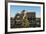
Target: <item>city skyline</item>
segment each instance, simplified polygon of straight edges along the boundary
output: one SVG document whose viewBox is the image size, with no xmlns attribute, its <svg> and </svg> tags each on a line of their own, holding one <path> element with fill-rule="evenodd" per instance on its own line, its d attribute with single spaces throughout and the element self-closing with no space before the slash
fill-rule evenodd
<svg viewBox="0 0 46 34">
<path fill-rule="evenodd" d="M 40 17 L 41 15 L 41 7 L 39 6 L 22 6 L 14 5 L 10 5 L 10 16 L 13 17 L 19 12 L 23 11 L 21 10 L 26 10 L 26 12 L 35 12 L 36 13 L 36 17 Z"/>
</svg>

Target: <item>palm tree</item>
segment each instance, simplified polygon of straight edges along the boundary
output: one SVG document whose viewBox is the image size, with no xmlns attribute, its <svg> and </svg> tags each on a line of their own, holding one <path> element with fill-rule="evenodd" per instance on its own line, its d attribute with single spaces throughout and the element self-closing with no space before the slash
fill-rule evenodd
<svg viewBox="0 0 46 34">
<path fill-rule="evenodd" d="M 23 21 L 24 28 L 25 27 L 29 27 L 29 23 L 30 25 L 28 18 L 27 20 L 28 16 L 26 15 L 27 13 L 28 12 L 24 12 Z"/>
</svg>

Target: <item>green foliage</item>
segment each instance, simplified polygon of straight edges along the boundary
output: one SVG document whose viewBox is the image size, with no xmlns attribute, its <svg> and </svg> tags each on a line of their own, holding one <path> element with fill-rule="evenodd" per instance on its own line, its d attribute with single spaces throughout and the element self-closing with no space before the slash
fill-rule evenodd
<svg viewBox="0 0 46 34">
<path fill-rule="evenodd" d="M 28 18 L 27 20 L 27 16 L 25 16 L 23 20 L 24 26 L 25 27 L 29 27 L 29 23 L 30 25 Z"/>
</svg>

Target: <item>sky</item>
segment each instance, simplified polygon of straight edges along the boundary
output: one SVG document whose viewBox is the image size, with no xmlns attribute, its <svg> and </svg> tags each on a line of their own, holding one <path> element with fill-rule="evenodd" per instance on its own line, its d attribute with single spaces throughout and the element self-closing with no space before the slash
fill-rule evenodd
<svg viewBox="0 0 46 34">
<path fill-rule="evenodd" d="M 26 10 L 28 12 L 35 12 L 36 13 L 36 17 L 41 17 L 41 7 L 39 6 L 22 6 L 14 5 L 10 5 L 10 16 L 13 17 L 19 12 L 23 11 L 21 10 Z"/>
</svg>

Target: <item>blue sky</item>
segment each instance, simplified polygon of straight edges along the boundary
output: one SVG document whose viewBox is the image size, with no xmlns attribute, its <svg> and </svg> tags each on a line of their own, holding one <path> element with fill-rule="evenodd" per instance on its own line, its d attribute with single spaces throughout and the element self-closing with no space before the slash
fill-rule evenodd
<svg viewBox="0 0 46 34">
<path fill-rule="evenodd" d="M 25 10 L 29 12 L 35 12 L 36 13 L 36 17 L 40 17 L 41 15 L 41 7 L 39 6 L 22 6 L 14 5 L 10 5 L 10 13 L 11 17 L 13 17 L 17 14 L 16 13 L 23 11 L 21 10 Z"/>
</svg>

